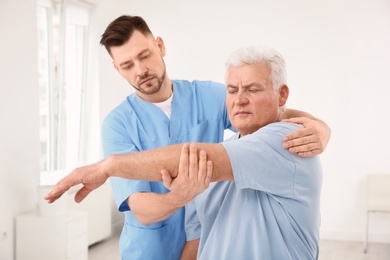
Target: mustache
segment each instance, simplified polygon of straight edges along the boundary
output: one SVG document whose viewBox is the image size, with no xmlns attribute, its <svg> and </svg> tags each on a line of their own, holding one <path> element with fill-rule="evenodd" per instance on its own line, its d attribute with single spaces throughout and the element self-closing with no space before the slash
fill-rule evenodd
<svg viewBox="0 0 390 260">
<path fill-rule="evenodd" d="M 149 77 L 150 75 L 149 71 L 145 71 L 144 74 L 139 77 L 140 78 L 140 82 L 141 81 Z"/>
</svg>

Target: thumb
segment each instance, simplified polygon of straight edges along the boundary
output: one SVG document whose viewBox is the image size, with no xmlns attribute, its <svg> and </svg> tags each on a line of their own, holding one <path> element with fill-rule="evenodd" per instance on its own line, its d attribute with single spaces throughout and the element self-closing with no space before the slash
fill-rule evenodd
<svg viewBox="0 0 390 260">
<path fill-rule="evenodd" d="M 170 174 L 167 170 L 163 169 L 162 171 L 161 169 L 161 172 L 163 184 L 166 188 L 170 190 L 171 184 L 172 184 L 172 180 L 173 180 Z"/>
<path fill-rule="evenodd" d="M 81 188 L 76 194 L 74 198 L 75 202 L 78 203 L 79 203 L 84 200 L 85 197 L 89 195 L 88 194 L 93 190 L 87 189 L 85 186 Z"/>
</svg>

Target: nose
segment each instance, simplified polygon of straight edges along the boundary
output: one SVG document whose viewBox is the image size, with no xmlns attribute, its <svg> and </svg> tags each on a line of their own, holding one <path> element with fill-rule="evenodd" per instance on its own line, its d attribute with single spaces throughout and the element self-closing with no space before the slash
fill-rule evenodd
<svg viewBox="0 0 390 260">
<path fill-rule="evenodd" d="M 234 104 L 237 105 L 244 105 L 248 103 L 248 99 L 246 95 L 245 90 L 244 92 L 241 88 L 237 93 L 235 97 Z"/>
<path fill-rule="evenodd" d="M 136 63 L 136 70 L 137 76 L 142 78 L 143 77 L 147 74 L 148 70 L 148 68 L 141 63 Z"/>
</svg>

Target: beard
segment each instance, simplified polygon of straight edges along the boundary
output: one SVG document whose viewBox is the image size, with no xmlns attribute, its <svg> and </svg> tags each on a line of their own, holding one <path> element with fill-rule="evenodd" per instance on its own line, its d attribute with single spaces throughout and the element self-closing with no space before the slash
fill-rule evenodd
<svg viewBox="0 0 390 260">
<path fill-rule="evenodd" d="M 139 81 L 142 84 L 137 84 L 137 86 L 133 86 L 135 89 L 142 93 L 147 95 L 151 95 L 157 93 L 161 88 L 166 76 L 166 69 L 164 61 L 163 60 L 163 65 L 164 67 L 162 75 L 160 76 L 156 74 L 151 74 L 147 71 L 141 76 Z M 145 80 L 149 81 L 145 83 L 142 83 L 142 81 L 146 81 Z"/>
</svg>

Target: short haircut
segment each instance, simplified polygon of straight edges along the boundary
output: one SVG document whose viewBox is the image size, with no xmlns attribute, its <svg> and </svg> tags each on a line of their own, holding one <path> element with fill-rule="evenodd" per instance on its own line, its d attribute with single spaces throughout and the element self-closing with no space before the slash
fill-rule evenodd
<svg viewBox="0 0 390 260">
<path fill-rule="evenodd" d="M 140 32 L 146 36 L 153 35 L 146 22 L 142 17 L 136 16 L 123 15 L 117 18 L 109 24 L 105 31 L 101 37 L 100 44 L 104 46 L 111 56 L 111 47 L 120 46 L 124 44 L 129 40 L 135 30 Z"/>
<path fill-rule="evenodd" d="M 287 81 L 286 64 L 284 59 L 280 53 L 274 49 L 264 46 L 247 46 L 239 49 L 235 51 L 230 55 L 225 64 L 225 79 L 227 76 L 227 74 L 230 68 L 235 67 L 239 67 L 244 65 L 261 64 L 268 64 L 271 68 L 271 75 L 273 87 L 275 89 L 279 89 L 282 85 L 286 85 Z"/>
</svg>

